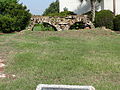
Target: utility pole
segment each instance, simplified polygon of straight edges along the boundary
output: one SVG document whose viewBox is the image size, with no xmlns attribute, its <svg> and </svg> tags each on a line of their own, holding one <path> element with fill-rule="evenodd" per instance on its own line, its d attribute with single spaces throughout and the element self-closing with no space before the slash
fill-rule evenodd
<svg viewBox="0 0 120 90">
<path fill-rule="evenodd" d="M 116 0 L 113 0 L 113 12 L 115 16 L 116 13 Z"/>
</svg>

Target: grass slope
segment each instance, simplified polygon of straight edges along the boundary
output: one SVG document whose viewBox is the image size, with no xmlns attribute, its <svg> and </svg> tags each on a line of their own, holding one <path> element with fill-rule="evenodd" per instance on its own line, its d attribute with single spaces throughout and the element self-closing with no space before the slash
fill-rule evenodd
<svg viewBox="0 0 120 90">
<path fill-rule="evenodd" d="M 96 89 L 97 90 L 120 90 L 120 40 L 120 36 L 114 33 L 107 31 L 102 30 L 98 29 L 100 30 L 90 30 L 74 31 L 52 32 L 38 32 L 26 31 L 14 34 L 2 35 L 0 35 L 0 57 L 1 57 L 6 60 L 7 68 L 6 66 L 5 72 L 9 74 L 15 74 L 17 78 L 13 79 L 9 78 L 10 79 L 0 79 L 0 90 L 35 90 L 36 86 L 39 84 L 54 84 L 87 85 L 93 85 Z"/>
</svg>

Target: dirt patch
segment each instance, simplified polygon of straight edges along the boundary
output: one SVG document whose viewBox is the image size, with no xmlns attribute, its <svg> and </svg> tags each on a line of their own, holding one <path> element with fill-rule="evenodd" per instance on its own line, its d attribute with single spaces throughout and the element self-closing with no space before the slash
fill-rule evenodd
<svg viewBox="0 0 120 90">
<path fill-rule="evenodd" d="M 0 61 L 0 78 L 4 76 L 3 75 L 5 65 L 3 60 L 1 58 Z"/>
<path fill-rule="evenodd" d="M 120 34 L 120 31 L 114 31 L 118 34 Z"/>
<path fill-rule="evenodd" d="M 1 59 L 0 60 L 0 78 L 15 78 L 15 75 L 12 75 L 4 74 L 4 67 L 6 66 L 4 61 Z"/>
<path fill-rule="evenodd" d="M 1 73 L 5 70 L 4 69 L 2 66 L 0 69 L 0 73 Z"/>
<path fill-rule="evenodd" d="M 5 33 L 0 33 L 0 35 L 3 35 Z"/>
</svg>

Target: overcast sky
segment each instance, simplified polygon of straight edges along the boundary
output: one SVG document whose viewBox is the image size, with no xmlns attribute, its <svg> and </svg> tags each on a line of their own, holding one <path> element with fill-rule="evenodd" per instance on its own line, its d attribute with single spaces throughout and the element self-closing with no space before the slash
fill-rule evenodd
<svg viewBox="0 0 120 90">
<path fill-rule="evenodd" d="M 29 10 L 30 8 L 30 11 L 32 14 L 41 15 L 46 8 L 48 7 L 51 2 L 55 1 L 57 0 L 20 0 L 20 3 L 22 3 L 28 7 Z"/>
</svg>

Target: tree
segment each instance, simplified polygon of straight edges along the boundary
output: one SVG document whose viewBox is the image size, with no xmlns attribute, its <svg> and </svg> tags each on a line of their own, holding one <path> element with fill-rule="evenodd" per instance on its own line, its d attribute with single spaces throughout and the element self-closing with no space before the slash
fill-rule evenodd
<svg viewBox="0 0 120 90">
<path fill-rule="evenodd" d="M 103 0 L 90 0 L 91 2 L 91 8 L 92 18 L 92 22 L 94 22 L 95 18 L 96 5 L 96 2 L 101 2 Z M 82 2 L 85 0 L 80 0 Z M 86 0 L 86 1 L 87 1 L 88 0 Z"/>
<path fill-rule="evenodd" d="M 59 0 L 55 0 L 57 1 L 51 3 L 49 7 L 43 12 L 43 15 L 46 16 L 53 13 L 59 13 Z"/>
<path fill-rule="evenodd" d="M 27 10 L 27 7 L 22 5 L 23 4 L 19 4 L 18 1 L 14 0 L 8 0 L 10 1 L 6 0 L 1 0 L 0 3 L 0 30 L 5 33 L 15 32 L 16 31 L 20 31 L 26 28 L 26 27 L 29 23 L 31 17 L 31 13 L 30 15 L 29 10 Z"/>
</svg>

